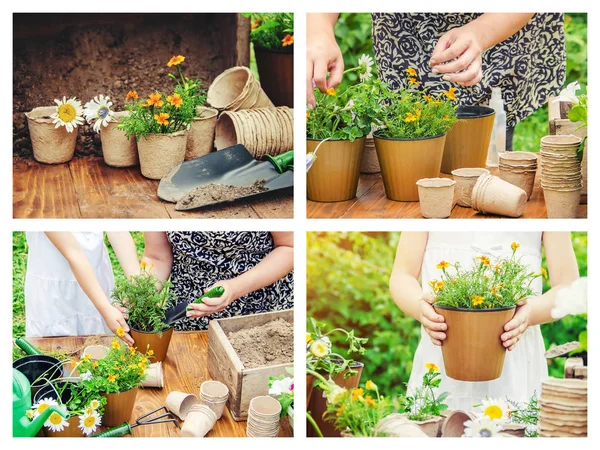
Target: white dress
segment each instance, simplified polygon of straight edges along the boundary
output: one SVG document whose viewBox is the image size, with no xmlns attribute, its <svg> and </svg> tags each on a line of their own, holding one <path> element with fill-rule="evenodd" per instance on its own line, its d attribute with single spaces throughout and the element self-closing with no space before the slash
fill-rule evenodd
<svg viewBox="0 0 600 450">
<path fill-rule="evenodd" d="M 68 262 L 43 232 L 27 232 L 26 236 L 29 247 L 27 269 L 25 280 L 26 333 L 27 337 L 89 335 L 111 333 L 102 317 L 93 304 L 78 284 Z M 115 286 L 112 268 L 102 232 L 72 232 L 85 253 L 105 294 L 109 298 Z"/>
<path fill-rule="evenodd" d="M 451 393 L 446 402 L 451 409 L 471 410 L 486 397 L 504 398 L 519 402 L 526 402 L 536 391 L 539 395 L 542 380 L 547 376 L 547 366 L 544 356 L 545 348 L 540 326 L 536 325 L 528 328 L 512 351 L 507 352 L 501 377 L 495 380 L 483 382 L 465 382 L 452 379 L 446 376 L 440 347 L 433 345 L 426 331 L 421 328 L 421 338 L 414 357 L 413 367 L 408 387 L 411 392 L 421 384 L 422 378 L 426 371 L 425 364 L 431 362 L 439 367 L 442 374 L 440 392 L 446 391 Z M 477 233 L 457 232 L 430 232 L 422 266 L 421 279 L 424 292 L 430 292 L 429 280 L 441 278 L 441 271 L 435 267 L 440 261 L 459 262 L 465 268 L 472 266 L 474 256 L 485 255 L 494 260 L 500 257 L 508 257 L 512 254 L 511 243 L 515 241 L 521 245 L 517 252 L 523 264 L 528 265 L 531 271 L 539 273 L 542 261 L 542 232 L 481 232 Z M 531 284 L 535 295 L 542 295 L 542 279 L 538 278 Z"/>
</svg>

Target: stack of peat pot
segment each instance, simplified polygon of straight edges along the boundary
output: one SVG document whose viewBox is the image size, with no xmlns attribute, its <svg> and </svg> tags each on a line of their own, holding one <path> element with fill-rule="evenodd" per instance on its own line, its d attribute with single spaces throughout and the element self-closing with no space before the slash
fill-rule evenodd
<svg viewBox="0 0 600 450">
<path fill-rule="evenodd" d="M 527 199 L 530 199 L 533 192 L 535 179 L 537 170 L 537 153 L 513 151 L 514 152 L 503 152 L 499 153 L 499 177 L 504 180 L 524 190 L 527 195 Z"/>
<path fill-rule="evenodd" d="M 542 383 L 541 395 L 539 400 L 540 406 L 538 426 L 538 436 L 543 437 L 587 437 L 587 380 L 549 378 Z"/>
</svg>

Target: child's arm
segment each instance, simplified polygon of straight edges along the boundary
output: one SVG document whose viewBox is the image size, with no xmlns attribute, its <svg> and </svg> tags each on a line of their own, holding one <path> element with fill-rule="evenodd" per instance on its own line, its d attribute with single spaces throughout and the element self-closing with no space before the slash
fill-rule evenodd
<svg viewBox="0 0 600 450">
<path fill-rule="evenodd" d="M 140 263 L 137 254 L 137 250 L 131 234 L 128 232 L 106 232 L 106 234 L 115 254 L 126 277 L 129 278 L 130 276 L 139 274 L 140 270 Z"/>
<path fill-rule="evenodd" d="M 45 234 L 53 244 L 67 260 L 74 275 L 81 288 L 91 301 L 102 316 L 109 328 L 114 332 L 120 327 L 125 331 L 125 335 L 120 338 L 129 344 L 133 344 L 133 340 L 129 334 L 129 328 L 121 312 L 112 306 L 109 300 L 103 291 L 91 265 L 84 252 L 72 233 L 68 232 L 46 232 Z"/>
<path fill-rule="evenodd" d="M 187 317 L 198 318 L 223 310 L 234 301 L 243 296 L 274 283 L 287 275 L 293 268 L 293 232 L 272 232 L 275 248 L 263 260 L 250 270 L 232 279 L 219 282 L 210 287 L 207 291 L 217 286 L 224 286 L 225 292 L 221 297 L 213 298 L 204 298 L 202 304 L 191 303 L 192 310 L 187 312 Z"/>
</svg>

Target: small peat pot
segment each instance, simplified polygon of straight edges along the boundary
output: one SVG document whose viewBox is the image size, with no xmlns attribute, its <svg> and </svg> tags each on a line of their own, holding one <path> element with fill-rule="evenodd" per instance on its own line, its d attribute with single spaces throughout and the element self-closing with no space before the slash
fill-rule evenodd
<svg viewBox="0 0 600 450">
<path fill-rule="evenodd" d="M 501 308 L 474 310 L 438 306 L 434 304 L 435 311 L 444 317 L 447 325 L 447 336 L 442 345 L 442 353 L 446 375 L 453 379 L 464 381 L 489 381 L 501 377 L 506 351 L 500 338 L 504 330 L 504 325 L 515 315 L 516 306 Z"/>
<path fill-rule="evenodd" d="M 273 50 L 261 48 L 255 45 L 254 48 L 257 66 L 262 88 L 273 103 L 277 106 L 284 106 L 293 107 L 293 58 L 294 60 L 293 50 L 281 49 Z"/>
<path fill-rule="evenodd" d="M 459 168 L 461 169 L 456 169 L 451 172 L 456 183 L 455 188 L 455 194 L 457 205 L 465 207 L 471 207 L 471 199 L 473 188 L 478 178 L 482 175 L 489 175 L 490 172 L 486 169 L 482 168 Z"/>
<path fill-rule="evenodd" d="M 441 170 L 443 173 L 450 174 L 454 170 L 467 167 L 473 167 L 484 168 L 486 165 L 487 156 L 491 138 L 495 116 L 495 112 L 492 108 L 481 106 L 460 106 L 457 111 L 457 118 L 459 119 L 448 132 L 443 155 L 443 159 Z"/>
<path fill-rule="evenodd" d="M 578 218 L 578 209 L 582 188 L 577 189 L 565 188 L 564 189 L 556 188 L 551 189 L 546 187 L 543 190 L 547 213 L 548 218 Z"/>
<path fill-rule="evenodd" d="M 146 378 L 142 381 L 141 386 L 144 387 L 149 387 L 164 388 L 164 372 L 162 366 L 162 362 L 157 362 L 148 365 L 146 369 Z"/>
<path fill-rule="evenodd" d="M 114 113 L 115 122 L 109 122 L 106 127 L 103 127 L 100 132 L 102 147 L 103 157 L 106 164 L 113 167 L 127 167 L 136 166 L 139 162 L 137 144 L 135 137 L 126 138 L 125 131 L 117 128 L 122 117 L 126 117 L 130 114 L 128 111 Z"/>
<path fill-rule="evenodd" d="M 71 399 L 71 382 L 59 382 L 57 383 L 50 383 L 43 386 L 38 390 L 33 398 L 33 404 L 37 403 L 44 399 L 50 398 L 64 405 L 68 403 Z M 71 416 L 67 421 L 69 425 L 65 427 L 62 431 L 53 431 L 45 426 L 43 429 L 44 436 L 49 437 L 85 437 L 79 427 L 78 429 L 79 419 L 77 416 Z"/>
<path fill-rule="evenodd" d="M 471 205 L 473 209 L 484 214 L 492 214 L 501 215 L 509 217 L 519 217 L 523 214 L 527 201 L 527 193 L 522 189 L 498 177 L 484 174 L 479 177 L 473 188 L 471 200 Z"/>
<path fill-rule="evenodd" d="M 25 114 L 27 118 L 30 137 L 32 144 L 33 154 L 36 161 L 47 164 L 56 164 L 68 162 L 72 159 L 74 154 L 78 133 L 77 127 L 73 132 L 69 133 L 64 126 L 56 128 L 52 118 L 50 116 L 56 112 L 56 106 L 45 106 L 35 108 L 31 111 Z"/>
<path fill-rule="evenodd" d="M 227 110 L 236 111 L 245 109 L 264 108 L 275 107 L 263 90 L 260 83 L 256 79 L 248 67 L 242 66 L 237 66 L 226 70 L 214 79 L 207 92 L 207 102 L 213 107 L 219 110 Z"/>
<path fill-rule="evenodd" d="M 104 358 L 109 352 L 109 348 L 104 345 L 92 345 L 85 347 L 81 355 L 82 359 L 86 355 L 90 355 L 92 361 L 97 361 Z"/>
<path fill-rule="evenodd" d="M 155 333 L 139 331 L 132 328 L 130 331 L 130 335 L 134 340 L 134 344 L 138 351 L 145 354 L 148 350 L 152 350 L 154 353 L 152 362 L 163 362 L 166 358 L 168 349 L 173 333 L 173 327 L 172 327 L 160 333 Z"/>
<path fill-rule="evenodd" d="M 181 437 L 204 437 L 214 426 L 216 424 L 217 418 L 215 414 L 210 408 L 205 405 L 196 404 L 192 406 L 187 414 L 186 419 L 182 427 L 181 432 Z"/>
<path fill-rule="evenodd" d="M 446 218 L 450 216 L 454 203 L 454 191 L 455 181 L 447 178 L 425 178 L 417 181 L 418 190 L 421 213 L 426 218 Z"/>
<path fill-rule="evenodd" d="M 101 395 L 107 399 L 102 418 L 102 426 L 114 427 L 130 421 L 135 404 L 136 397 L 138 390 L 138 386 L 127 391 L 118 393 L 102 393 Z"/>
<path fill-rule="evenodd" d="M 419 201 L 419 196 L 416 181 L 425 178 L 434 178 L 439 177 L 446 135 L 417 139 L 382 138 L 375 133 L 375 145 L 380 166 L 387 198 L 394 201 Z"/>
<path fill-rule="evenodd" d="M 269 396 L 257 396 L 250 401 L 246 432 L 247 437 L 277 437 L 279 432 L 281 405 L 277 400 Z"/>
<path fill-rule="evenodd" d="M 187 138 L 185 160 L 191 160 L 205 155 L 212 152 L 218 113 L 216 109 L 200 106 L 196 108 L 196 116 L 193 120 Z"/>
<path fill-rule="evenodd" d="M 441 430 L 441 437 L 463 437 L 465 427 L 464 423 L 475 418 L 470 414 L 461 410 L 455 410 L 449 412 L 445 415 Z"/>
<path fill-rule="evenodd" d="M 185 156 L 188 130 L 182 130 L 177 132 L 168 134 L 151 134 L 141 137 L 138 142 L 138 149 L 141 172 L 146 178 L 159 180 L 166 176 L 173 167 L 183 162 Z"/>
<path fill-rule="evenodd" d="M 27 379 L 31 386 L 31 393 L 33 397 L 38 390 L 49 382 L 55 381 L 63 377 L 64 373 L 64 369 L 62 363 L 56 358 L 50 356 L 38 354 L 40 355 L 29 355 L 18 359 L 13 362 L 13 368 L 21 372 Z"/>
<path fill-rule="evenodd" d="M 196 395 L 177 391 L 174 391 L 169 393 L 165 401 L 165 405 L 168 410 L 177 416 L 182 420 L 185 421 L 187 416 L 190 411 L 192 407 L 198 404 L 198 398 Z"/>
<path fill-rule="evenodd" d="M 418 426 L 425 435 L 429 437 L 437 437 L 441 435 L 441 429 L 443 422 L 443 418 L 439 416 L 434 416 L 425 420 L 419 421 L 409 421 Z"/>
<path fill-rule="evenodd" d="M 224 410 L 225 406 L 229 396 L 229 390 L 226 385 L 218 381 L 212 380 L 204 381 L 200 388 L 200 398 L 202 403 L 211 408 L 216 415 L 218 420 L 220 419 Z"/>
<path fill-rule="evenodd" d="M 316 152 L 316 159 L 307 174 L 307 198 L 312 201 L 323 202 L 337 202 L 349 200 L 356 197 L 357 190 L 360 173 L 360 167 L 364 149 L 365 137 L 352 142 L 348 140 L 330 140 L 324 141 L 307 139 L 307 153 Z"/>
</svg>

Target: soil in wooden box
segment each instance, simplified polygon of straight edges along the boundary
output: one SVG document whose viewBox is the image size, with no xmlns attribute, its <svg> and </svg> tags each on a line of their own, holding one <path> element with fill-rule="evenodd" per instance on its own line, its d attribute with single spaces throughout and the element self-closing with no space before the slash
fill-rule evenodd
<svg viewBox="0 0 600 450">
<path fill-rule="evenodd" d="M 293 363 L 293 326 L 288 322 L 280 318 L 266 324 L 250 328 L 228 333 L 227 336 L 243 364 L 245 368 L 254 368 L 258 367 L 289 363 Z"/>
</svg>

